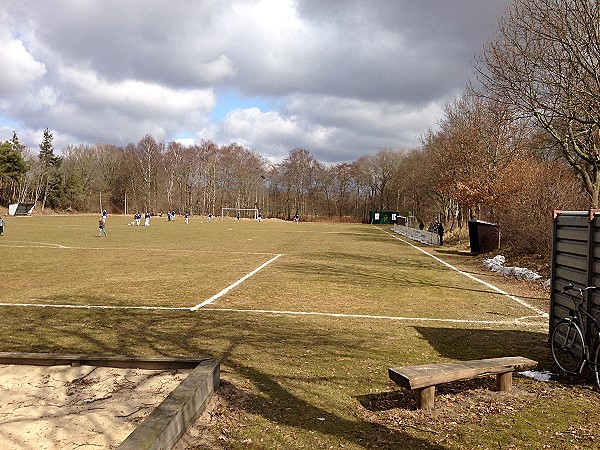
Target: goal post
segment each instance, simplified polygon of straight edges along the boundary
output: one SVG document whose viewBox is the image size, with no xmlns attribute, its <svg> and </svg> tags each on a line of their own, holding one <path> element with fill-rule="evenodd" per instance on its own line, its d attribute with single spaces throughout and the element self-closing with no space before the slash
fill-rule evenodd
<svg viewBox="0 0 600 450">
<path fill-rule="evenodd" d="M 239 213 L 239 218 L 252 218 L 257 221 L 259 213 L 258 208 L 239 208 L 221 207 L 221 218 L 228 217 L 232 217 L 237 218 Z"/>
</svg>

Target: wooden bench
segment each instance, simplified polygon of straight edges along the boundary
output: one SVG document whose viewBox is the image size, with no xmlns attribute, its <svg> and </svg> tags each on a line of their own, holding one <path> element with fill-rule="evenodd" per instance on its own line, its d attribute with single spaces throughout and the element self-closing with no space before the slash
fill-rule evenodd
<svg viewBox="0 0 600 450">
<path fill-rule="evenodd" d="M 484 375 L 496 375 L 496 391 L 510 391 L 512 387 L 512 372 L 532 369 L 537 366 L 537 361 L 522 357 L 504 357 L 467 361 L 463 361 L 404 367 L 388 368 L 389 377 L 397 384 L 405 388 L 416 392 L 417 405 L 418 409 L 434 409 L 435 385 L 455 381 L 475 378 Z"/>
</svg>

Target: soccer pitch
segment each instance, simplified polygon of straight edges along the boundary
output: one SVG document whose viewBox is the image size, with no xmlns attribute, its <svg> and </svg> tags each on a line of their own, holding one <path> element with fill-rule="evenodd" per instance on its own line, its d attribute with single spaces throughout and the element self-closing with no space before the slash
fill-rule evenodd
<svg viewBox="0 0 600 450">
<path fill-rule="evenodd" d="M 547 366 L 547 319 L 543 314 L 544 299 L 509 295 L 510 285 L 492 286 L 503 281 L 483 271 L 459 271 L 452 265 L 457 256 L 443 249 L 417 248 L 383 227 L 355 224 L 298 223 L 277 221 L 228 220 L 191 218 L 187 226 L 180 216 L 173 221 L 153 217 L 149 227 L 128 225 L 131 217 L 108 215 L 107 237 L 98 237 L 98 216 L 38 216 L 9 218 L 0 242 L 2 285 L 0 292 L 0 351 L 23 352 L 198 356 L 220 357 L 222 383 L 231 404 L 204 432 L 220 448 L 266 448 L 418 448 L 442 441 L 450 448 L 541 442 L 529 424 L 515 432 L 502 423 L 485 425 L 489 440 L 478 423 L 458 424 L 458 434 L 441 438 L 444 428 L 425 436 L 419 429 L 431 426 L 426 421 L 408 429 L 390 421 L 388 410 L 370 410 L 369 401 L 399 406 L 404 395 L 387 377 L 387 367 L 453 360 L 519 355 L 535 359 Z M 554 398 L 539 405 L 539 409 L 561 411 L 572 399 Z M 524 409 L 517 418 L 527 424 L 536 422 Z M 538 426 L 550 423 L 545 415 Z"/>
<path fill-rule="evenodd" d="M 537 312 L 478 282 L 446 267 L 437 260 L 387 233 L 386 229 L 363 225 L 345 225 L 214 219 L 210 222 L 193 217 L 187 225 L 182 219 L 153 218 L 149 227 L 129 225 L 128 218 L 121 216 L 108 217 L 108 237 L 98 235 L 94 216 L 36 216 L 12 219 L 0 244 L 3 256 L 3 272 L 9 288 L 1 291 L 1 304 L 96 308 L 199 309 L 257 310 L 320 314 L 354 315 L 495 322 L 535 316 Z"/>
</svg>

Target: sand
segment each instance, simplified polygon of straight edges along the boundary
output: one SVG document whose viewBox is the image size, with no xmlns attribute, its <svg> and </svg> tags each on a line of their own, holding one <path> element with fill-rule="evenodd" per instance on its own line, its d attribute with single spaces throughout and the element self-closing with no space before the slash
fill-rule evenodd
<svg viewBox="0 0 600 450">
<path fill-rule="evenodd" d="M 158 370 L 122 369 L 88 366 L 48 366 L 0 365 L 0 449 L 107 449 L 116 448 L 137 426 L 192 370 Z"/>
</svg>

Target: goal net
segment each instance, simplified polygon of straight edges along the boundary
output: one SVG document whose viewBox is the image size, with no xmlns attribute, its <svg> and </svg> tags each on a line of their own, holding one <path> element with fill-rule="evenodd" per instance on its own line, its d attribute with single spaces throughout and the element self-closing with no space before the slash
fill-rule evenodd
<svg viewBox="0 0 600 450">
<path fill-rule="evenodd" d="M 222 207 L 221 217 L 223 218 L 227 217 L 238 218 L 249 218 L 257 220 L 259 212 L 257 208 L 236 208 Z"/>
</svg>

